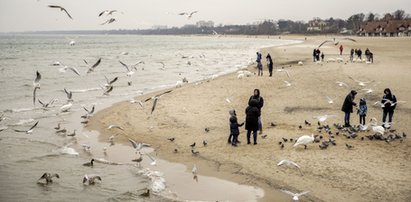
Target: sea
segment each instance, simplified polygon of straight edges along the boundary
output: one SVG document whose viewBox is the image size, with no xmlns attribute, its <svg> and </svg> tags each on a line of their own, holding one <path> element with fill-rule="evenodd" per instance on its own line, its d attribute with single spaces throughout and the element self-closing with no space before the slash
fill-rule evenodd
<svg viewBox="0 0 411 202">
<path fill-rule="evenodd" d="M 0 34 L 0 197 L 0 201 L 216 201 L 230 201 L 230 198 L 208 198 L 199 194 L 182 195 L 170 185 L 173 177 L 169 177 L 148 162 L 138 167 L 134 162 L 123 162 L 121 158 L 108 157 L 102 152 L 105 147 L 114 148 L 119 152 L 134 154 L 134 149 L 129 145 L 119 145 L 109 146 L 107 141 L 98 142 L 98 133 L 83 129 L 80 116 L 86 114 L 85 108 L 90 110 L 94 106 L 97 111 L 121 101 L 130 100 L 137 96 L 162 89 L 173 87 L 184 78 L 191 83 L 237 71 L 253 63 L 256 51 L 264 47 L 298 43 L 294 41 L 265 38 L 213 36 L 152 36 L 130 35 L 78 35 Z M 254 201 L 263 195 L 261 189 L 210 178 L 210 186 L 215 186 L 221 183 L 232 187 L 233 194 L 241 188 L 243 192 L 249 192 L 256 197 L 246 198 L 242 201 Z M 102 180 L 95 185 L 86 185 L 81 182 L 85 174 L 90 175 L 95 174 L 101 176 Z M 39 179 L 45 172 L 58 173 L 60 177 L 48 185 Z M 64 89 L 72 93 L 73 104 L 69 112 L 61 112 L 60 108 L 68 102 Z M 33 85 L 37 71 L 41 74 L 40 88 L 36 90 L 36 100 L 33 104 Z M 70 134 L 76 129 L 76 136 L 70 137 L 63 134 L 56 134 L 54 128 L 60 123 Z M 190 170 L 181 165 L 159 160 L 164 165 L 178 169 L 190 176 Z M 113 85 L 113 89 L 108 95 L 104 95 L 106 81 L 119 78 Z M 93 168 L 82 166 L 92 158 L 98 160 Z M 28 130 L 35 122 L 39 122 L 30 135 L 16 130 Z M 101 58 L 101 63 L 91 72 L 87 73 L 88 69 Z M 149 188 L 153 194 L 148 198 L 141 196 Z M 46 108 L 42 107 L 38 100 L 51 104 Z M 128 66 L 133 73 L 127 75 L 128 70 L 119 61 Z M 75 74 L 70 68 L 76 68 L 80 75 Z M 91 151 L 84 150 L 86 146 L 91 146 Z"/>
</svg>

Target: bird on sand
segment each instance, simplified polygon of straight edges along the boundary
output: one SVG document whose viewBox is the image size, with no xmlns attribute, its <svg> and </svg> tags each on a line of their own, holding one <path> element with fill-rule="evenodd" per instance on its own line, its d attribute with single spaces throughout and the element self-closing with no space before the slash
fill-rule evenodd
<svg viewBox="0 0 411 202">
<path fill-rule="evenodd" d="M 53 8 L 57 8 L 61 10 L 59 11 L 64 11 L 70 19 L 73 19 L 66 9 L 60 6 L 56 5 L 48 5 L 48 7 Z"/>
<path fill-rule="evenodd" d="M 355 147 L 346 143 L 345 146 L 346 144 L 347 149 L 351 149 Z"/>
<path fill-rule="evenodd" d="M 84 163 L 83 166 L 89 167 L 93 167 L 94 165 L 94 158 L 92 159 L 90 160 L 92 161 Z"/>
<path fill-rule="evenodd" d="M 303 176 L 300 166 L 294 162 L 293 161 L 284 159 L 285 160 L 281 160 L 277 165 L 278 166 L 283 166 L 294 167 L 298 169 L 301 175 L 302 176 Z"/>
<path fill-rule="evenodd" d="M 27 134 L 32 134 L 34 130 L 34 128 L 38 125 L 39 121 L 37 121 L 34 125 L 29 128 L 31 129 L 25 130 L 20 130 L 14 129 L 15 132 L 23 132 Z"/>
<path fill-rule="evenodd" d="M 37 70 L 36 72 L 36 77 L 34 81 L 33 82 L 33 105 L 35 105 L 36 101 L 36 95 L 37 89 L 40 89 L 40 83 L 39 83 L 41 79 L 42 78 L 40 73 Z"/>
<path fill-rule="evenodd" d="M 94 185 L 98 179 L 101 183 L 102 180 L 100 176 L 94 174 L 90 175 L 86 175 L 88 174 L 84 175 L 83 180 L 83 184 Z"/>
<path fill-rule="evenodd" d="M 57 177 L 55 178 L 60 178 L 60 176 L 56 173 L 53 174 L 49 173 L 45 172 L 47 173 L 45 173 L 36 181 L 40 182 L 39 181 L 44 179 L 46 182 L 46 184 L 51 183 L 53 182 L 52 178 Z"/>
<path fill-rule="evenodd" d="M 188 13 L 190 12 L 184 12 L 178 13 L 178 15 L 185 16 L 189 19 L 191 19 L 191 17 L 195 14 L 199 12 L 197 11 L 191 11 L 193 12 Z"/>
<path fill-rule="evenodd" d="M 385 128 L 383 126 L 379 126 L 378 123 L 377 119 L 373 117 L 373 118 L 370 119 L 370 123 L 372 127 L 371 127 L 374 133 L 378 133 L 379 134 L 384 135 L 385 131 Z"/>
<path fill-rule="evenodd" d="M 357 80 L 353 78 L 350 76 L 349 77 L 349 78 L 356 82 L 358 82 L 356 83 L 360 86 L 365 86 L 369 83 L 374 82 L 372 81 L 363 81 Z"/>
<path fill-rule="evenodd" d="M 307 144 L 312 143 L 314 140 L 315 139 L 313 133 L 311 136 L 305 135 L 302 136 L 298 138 L 296 143 L 293 146 L 295 147 L 299 145 L 304 145 L 304 149 L 308 148 L 307 147 Z"/>
<path fill-rule="evenodd" d="M 205 140 L 203 140 L 203 145 L 204 147 L 207 146 L 208 142 Z"/>
<path fill-rule="evenodd" d="M 196 142 L 194 142 L 194 143 L 189 146 L 191 147 L 195 147 L 196 146 Z"/>
<path fill-rule="evenodd" d="M 198 170 L 196 164 L 194 164 L 192 169 L 193 179 L 194 180 L 198 182 L 198 178 L 197 174 Z"/>
<path fill-rule="evenodd" d="M 308 191 L 307 191 L 299 193 L 295 193 L 285 190 L 280 190 L 283 192 L 292 196 L 294 198 L 291 198 L 295 201 L 298 201 L 301 196 L 306 194 L 310 192 Z"/>
<path fill-rule="evenodd" d="M 340 81 L 336 81 L 337 84 L 341 87 L 350 87 L 345 83 Z"/>
<path fill-rule="evenodd" d="M 89 68 L 87 72 L 87 74 L 93 72 L 97 66 L 101 63 L 102 58 L 100 58 L 95 62 L 97 63 L 95 63 L 90 67 Z"/>
<path fill-rule="evenodd" d="M 116 19 L 115 18 L 111 18 L 106 21 L 100 24 L 101 25 L 110 24 L 116 21 Z"/>
<path fill-rule="evenodd" d="M 195 156 L 199 154 L 200 152 L 195 150 L 194 148 L 191 149 L 192 155 L 194 155 Z"/>
<path fill-rule="evenodd" d="M 100 12 L 98 16 L 100 17 L 105 14 L 107 15 L 111 15 L 116 12 L 119 12 L 116 10 L 105 10 L 101 12 Z"/>
<path fill-rule="evenodd" d="M 283 69 L 278 69 L 275 71 L 279 72 L 286 73 L 287 77 L 291 78 L 290 77 L 290 75 L 288 71 L 289 70 L 286 70 L 282 68 Z"/>
<path fill-rule="evenodd" d="M 174 136 L 173 138 L 168 138 L 169 141 L 173 142 L 175 140 Z"/>
</svg>

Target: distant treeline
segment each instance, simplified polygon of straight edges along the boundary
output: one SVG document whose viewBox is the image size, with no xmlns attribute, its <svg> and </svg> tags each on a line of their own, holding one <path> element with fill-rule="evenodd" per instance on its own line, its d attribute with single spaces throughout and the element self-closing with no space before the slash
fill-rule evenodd
<svg viewBox="0 0 411 202">
<path fill-rule="evenodd" d="M 31 32 L 29 33 L 46 34 L 118 34 L 151 35 L 208 35 L 212 34 L 219 35 L 267 35 L 290 34 L 356 34 L 362 24 L 366 22 L 388 19 L 400 20 L 405 19 L 411 19 L 410 14 L 406 14 L 404 10 L 396 10 L 396 11 L 382 15 L 377 14 L 372 12 L 367 14 L 361 13 L 355 14 L 346 19 L 336 19 L 332 18 L 325 19 L 315 18 L 307 22 L 302 21 L 282 20 L 265 20 L 257 23 L 245 25 L 230 25 L 208 26 L 202 26 L 198 23 L 194 25 L 186 25 L 182 27 L 176 27 L 159 29 L 133 30 L 127 29 L 111 30 L 97 31 L 99 30 L 85 31 L 49 31 Z"/>
</svg>

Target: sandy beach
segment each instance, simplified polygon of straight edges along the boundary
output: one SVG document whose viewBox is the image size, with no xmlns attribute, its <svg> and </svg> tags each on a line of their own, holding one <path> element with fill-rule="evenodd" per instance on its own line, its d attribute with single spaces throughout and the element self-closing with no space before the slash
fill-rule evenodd
<svg viewBox="0 0 411 202">
<path fill-rule="evenodd" d="M 317 121 L 312 117 L 327 114 L 336 116 L 327 120 L 324 124 L 343 123 L 343 114 L 340 110 L 345 97 L 352 88 L 358 91 L 356 102 L 362 97 L 366 97 L 369 110 L 366 122 L 373 116 L 381 122 L 382 112 L 380 106 L 373 106 L 374 102 L 381 100 L 385 88 L 390 88 L 399 100 L 405 102 L 398 105 L 394 115 L 393 128 L 400 132 L 411 133 L 411 77 L 410 56 L 411 38 L 354 38 L 357 42 L 341 39 L 344 37 L 335 37 L 344 47 L 344 55 L 338 55 L 338 47 L 330 43 L 320 48 L 325 54 L 325 59 L 342 57 L 344 62 L 324 62 L 319 64 L 312 62 L 312 50 L 325 40 L 332 40 L 334 36 L 303 37 L 305 36 L 289 36 L 281 38 L 303 40 L 298 44 L 268 48 L 261 50 L 264 56 L 270 53 L 274 61 L 274 76 L 269 78 L 264 59 L 264 77 L 253 75 L 239 80 L 236 73 L 223 76 L 212 80 L 184 85 L 159 98 L 155 111 L 150 115 L 152 101 L 146 102 L 143 108 L 128 101 L 121 102 L 100 111 L 90 119 L 87 129 L 99 131 L 101 140 L 105 140 L 113 133 L 105 128 L 110 124 L 120 124 L 124 129 L 115 140 L 127 143 L 127 139 L 132 138 L 137 141 L 152 144 L 158 157 L 173 162 L 185 164 L 190 168 L 194 162 L 201 167 L 201 175 L 212 176 L 262 188 L 266 195 L 260 201 L 289 201 L 291 197 L 277 197 L 278 190 L 284 189 L 296 192 L 311 191 L 302 197 L 300 201 L 411 201 L 411 144 L 409 139 L 387 143 L 383 141 L 360 139 L 373 132 L 363 132 L 355 139 L 348 139 L 342 135 L 335 135 L 336 144 L 323 151 L 318 147 L 319 143 L 310 144 L 306 150 L 302 147 L 293 147 L 289 141 L 282 150 L 278 143 L 283 138 L 297 138 L 303 135 L 317 134 L 328 138 L 327 134 L 317 132 Z M 230 108 L 236 109 L 240 123 L 245 119 L 244 111 L 255 88 L 260 89 L 265 101 L 262 111 L 263 133 L 268 136 L 265 140 L 259 136 L 258 145 L 246 145 L 246 132 L 242 126 L 239 139 L 242 143 L 237 148 L 227 144 L 229 129 L 228 121 Z M 350 48 L 370 49 L 374 54 L 374 64 L 348 62 Z M 276 166 L 281 159 L 289 159 L 299 164 L 304 175 L 302 177 L 297 170 Z M 373 81 L 364 87 L 360 86 L 349 77 L 364 81 Z M 190 146 L 195 141 L 197 145 L 198 156 L 192 156 Z M 161 92 L 138 96 L 136 100 L 144 100 Z M 275 71 L 284 67 L 291 74 L 289 79 L 285 73 Z M 333 104 L 327 103 L 326 96 L 337 97 Z M 349 85 L 349 88 L 337 86 L 336 81 L 342 81 Z M 354 113 L 351 118 L 351 123 L 358 124 L 358 116 Z M 313 126 L 304 126 L 304 120 L 310 121 Z M 355 146 L 350 150 L 346 149 L 345 143 Z M 373 90 L 371 94 L 366 94 L 364 88 Z M 249 67 L 249 71 L 256 72 L 255 67 Z M 209 143 L 206 147 L 201 143 L 205 140 Z M 284 81 L 291 82 L 291 86 L 287 87 Z M 172 137 L 176 138 L 174 142 L 167 141 Z M 298 61 L 302 61 L 304 65 L 297 65 Z M 209 128 L 210 132 L 205 132 L 205 128 Z M 271 127 L 272 121 L 277 126 Z M 333 132 L 338 131 L 332 126 Z"/>
</svg>

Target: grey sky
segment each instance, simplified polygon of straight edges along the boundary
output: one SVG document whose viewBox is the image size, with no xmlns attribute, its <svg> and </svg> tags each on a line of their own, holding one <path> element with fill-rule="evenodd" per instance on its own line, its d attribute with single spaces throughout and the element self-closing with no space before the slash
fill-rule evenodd
<svg viewBox="0 0 411 202">
<path fill-rule="evenodd" d="M 136 29 L 149 28 L 154 25 L 180 26 L 202 20 L 212 20 L 218 24 L 243 24 L 250 23 L 264 19 L 287 19 L 308 21 L 314 17 L 326 18 L 330 17 L 347 19 L 351 14 L 362 12 L 366 13 L 370 12 L 383 13 L 392 12 L 397 9 L 401 9 L 411 13 L 411 0 L 342 0 L 338 1 L 332 0 L 38 0 L 0 0 L 0 32 L 19 31 L 52 30 L 84 30 L 107 29 Z M 107 9 L 114 9 L 124 12 L 116 15 L 118 22 L 104 26 L 98 25 L 105 21 L 108 17 L 97 18 L 99 12 Z M 61 5 L 67 9 L 73 17 L 71 21 L 63 12 L 46 7 L 50 4 Z M 190 20 L 184 17 L 169 13 L 174 13 L 197 10 L 200 12 Z"/>
</svg>

